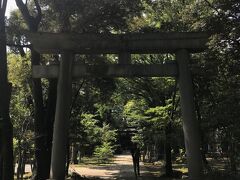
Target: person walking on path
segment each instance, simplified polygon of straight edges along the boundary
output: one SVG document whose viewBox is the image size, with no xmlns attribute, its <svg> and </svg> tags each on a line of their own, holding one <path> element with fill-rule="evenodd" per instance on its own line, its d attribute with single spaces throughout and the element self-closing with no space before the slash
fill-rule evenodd
<svg viewBox="0 0 240 180">
<path fill-rule="evenodd" d="M 140 162 L 139 163 L 140 159 L 140 155 L 141 157 L 140 149 L 137 143 L 133 143 L 130 150 L 131 152 L 133 163 L 134 171 L 136 179 L 137 179 L 138 176 L 140 176 L 140 164 L 139 166 Z"/>
</svg>

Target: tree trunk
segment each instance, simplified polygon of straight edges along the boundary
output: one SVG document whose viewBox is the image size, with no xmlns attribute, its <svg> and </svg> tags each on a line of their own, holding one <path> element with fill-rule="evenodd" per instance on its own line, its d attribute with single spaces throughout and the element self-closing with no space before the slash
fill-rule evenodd
<svg viewBox="0 0 240 180">
<path fill-rule="evenodd" d="M 231 171 L 235 173 L 236 171 L 237 173 L 237 169 L 236 156 L 235 157 L 236 151 L 235 153 L 236 149 L 236 145 L 234 141 L 234 138 L 232 137 L 232 133 L 230 133 L 230 146 L 229 151 L 230 163 Z"/>
<path fill-rule="evenodd" d="M 70 163 L 70 152 L 71 146 L 69 140 L 69 139 L 68 137 L 67 148 L 66 161 L 66 169 L 65 173 L 66 177 L 68 176 L 68 172 Z"/>
<path fill-rule="evenodd" d="M 22 163 L 22 156 L 21 145 L 19 141 L 18 146 L 19 152 L 18 156 L 18 160 L 17 173 L 17 179 L 20 179 L 20 174 Z"/>
<path fill-rule="evenodd" d="M 149 162 L 153 162 L 152 158 L 153 160 L 153 151 L 152 153 L 153 149 L 152 145 L 150 145 L 149 154 Z"/>
<path fill-rule="evenodd" d="M 144 148 L 143 155 L 143 162 L 146 162 L 146 148 Z"/>
<path fill-rule="evenodd" d="M 171 123 L 172 122 L 168 123 L 165 129 L 165 137 L 166 135 L 165 144 L 165 162 L 166 160 L 165 168 L 166 174 L 169 178 L 170 177 L 173 175 L 172 165 L 171 148 L 171 131 L 172 127 Z"/>
<path fill-rule="evenodd" d="M 0 177 L 2 177 L 2 168 L 3 164 L 2 157 L 0 154 Z"/>
<path fill-rule="evenodd" d="M 14 151 L 13 152 L 13 167 L 14 173 L 15 175 L 15 170 L 16 166 L 17 156 L 18 152 L 16 150 Z M 1 176 L 0 175 L 0 177 L 1 177 Z"/>
<path fill-rule="evenodd" d="M 78 164 L 77 156 L 78 154 L 78 145 L 75 143 L 73 143 L 72 150 L 72 155 L 71 162 L 74 164 Z"/>
<path fill-rule="evenodd" d="M 26 155 L 26 151 L 27 150 L 23 149 L 21 161 L 21 169 L 20 170 L 21 178 L 22 180 L 25 173 L 25 167 Z"/>
<path fill-rule="evenodd" d="M 199 103 L 197 96 L 196 98 L 196 94 L 194 100 L 195 101 L 195 105 L 197 117 L 199 125 L 200 132 L 201 142 L 201 153 L 203 164 L 203 168 L 204 166 L 209 173 L 211 171 L 211 167 L 208 162 L 206 158 L 206 155 L 207 151 L 208 151 L 206 146 L 208 143 L 206 142 L 204 132 L 201 127 L 202 118 L 201 117 L 200 107 L 198 101 Z"/>
<path fill-rule="evenodd" d="M 45 163 L 46 159 L 46 142 L 45 144 L 46 135 L 45 131 L 46 131 L 45 126 L 46 122 L 44 120 L 44 114 L 43 97 L 42 90 L 41 79 L 33 79 L 32 82 L 32 88 L 34 103 L 34 116 L 35 142 L 35 154 L 36 162 L 35 175 L 34 179 L 45 179 L 49 178 L 46 175 L 45 169 L 46 165 Z M 32 65 L 39 65 L 40 63 L 40 54 L 33 50 L 31 50 L 31 59 Z"/>
<path fill-rule="evenodd" d="M 5 111 L 5 113 L 3 113 L 3 117 L 1 114 L 2 120 L 2 132 L 1 130 L 2 135 L 1 144 L 2 142 L 2 147 L 1 151 L 3 159 L 3 167 L 2 165 L 3 171 L 2 169 L 3 174 L 2 179 L 6 179 L 9 180 L 13 179 L 13 173 L 14 175 L 13 166 L 13 129 L 11 121 L 10 123 L 9 111 Z M 1 97 L 1 99 L 5 99 L 7 101 L 10 101 L 10 94 L 7 98 L 3 97 Z M 4 103 L 2 104 L 5 104 L 6 109 L 4 108 L 2 109 L 9 110 L 9 103 L 8 105 Z M 10 87 L 7 88 L 9 88 L 8 92 L 10 93 Z M 2 95 L 2 91 L 0 90 L 0 95 L 1 93 Z M 0 89 L 3 88 L 0 85 Z M 2 110 L 1 104 L 0 107 Z M 4 92 L 3 94 L 5 94 Z M 9 100 L 8 99 L 9 97 Z"/>
<path fill-rule="evenodd" d="M 11 92 L 11 84 L 9 84 L 7 76 L 8 75 L 7 64 L 6 43 L 5 22 L 5 10 L 3 6 L 2 8 L 2 4 L 6 3 L 6 1 L 1 1 L 0 6 L 1 4 L 0 13 L 0 92 L 1 96 L 0 101 L 0 120 L 1 136 L 0 134 L 1 140 L 1 149 L 2 169 L 0 170 L 2 173 L 0 179 L 12 180 L 13 178 L 14 171 L 13 170 L 13 140 L 12 142 L 13 136 L 13 130 L 12 124 L 10 120 L 9 111 Z"/>
<path fill-rule="evenodd" d="M 48 100 L 46 110 L 45 112 L 44 109 L 43 97 L 41 79 L 32 79 L 32 90 L 34 102 L 34 110 L 35 142 L 35 152 L 36 166 L 33 179 L 48 179 L 50 170 L 51 150 L 53 125 L 55 109 L 56 97 L 56 80 L 50 80 L 49 85 Z M 39 1 L 34 1 L 36 8 L 37 13 L 35 16 L 31 16 L 27 6 L 22 0 L 17 0 L 15 1 L 25 20 L 27 24 L 30 31 L 33 32 L 38 32 L 38 27 L 41 21 L 42 15 L 41 9 Z M 40 65 L 40 54 L 31 48 L 31 65 Z"/>
<path fill-rule="evenodd" d="M 49 177 L 51 160 L 52 138 L 53 126 L 55 110 L 56 103 L 57 85 L 57 81 L 58 80 L 54 79 L 49 80 L 49 87 L 47 105 L 46 110 L 44 113 L 43 98 L 41 80 L 39 79 L 33 79 L 33 89 L 32 87 L 35 106 L 35 113 L 34 117 L 35 121 L 35 137 L 36 135 L 35 143 L 35 154 L 36 162 L 35 177 L 34 177 L 36 180 L 41 179 L 48 179 Z M 35 65 L 40 64 L 40 54 L 33 50 L 32 51 L 32 55 L 31 59 L 32 61 L 32 65 Z"/>
<path fill-rule="evenodd" d="M 80 148 L 78 150 L 78 156 L 79 158 L 78 163 L 82 163 L 81 162 L 83 155 L 83 154 Z"/>
</svg>

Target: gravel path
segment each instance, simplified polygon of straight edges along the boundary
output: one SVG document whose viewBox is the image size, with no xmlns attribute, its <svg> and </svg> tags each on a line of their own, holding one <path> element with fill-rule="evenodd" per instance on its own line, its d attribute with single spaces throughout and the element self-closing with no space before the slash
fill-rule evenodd
<svg viewBox="0 0 240 180">
<path fill-rule="evenodd" d="M 132 162 L 132 158 L 130 154 L 126 155 L 116 155 L 114 158 L 113 164 L 104 166 L 95 166 L 97 165 L 89 166 L 77 166 L 71 165 L 70 167 L 70 171 L 75 172 L 83 176 L 91 178 L 97 177 L 103 179 L 111 179 L 128 180 L 135 179 L 135 177 Z M 157 179 L 149 170 L 149 168 L 146 168 L 141 162 L 140 166 L 140 170 L 141 176 L 137 179 L 142 180 L 146 180 Z"/>
</svg>

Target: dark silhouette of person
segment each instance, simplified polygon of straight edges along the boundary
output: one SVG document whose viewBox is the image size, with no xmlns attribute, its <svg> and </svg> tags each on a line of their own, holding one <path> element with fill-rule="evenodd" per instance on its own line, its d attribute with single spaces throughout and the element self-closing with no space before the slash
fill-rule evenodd
<svg viewBox="0 0 240 180">
<path fill-rule="evenodd" d="M 130 149 L 133 161 L 134 171 L 136 179 L 139 175 L 140 177 L 140 169 L 139 164 L 140 158 L 141 152 L 140 154 L 140 149 L 137 143 L 133 143 Z"/>
</svg>

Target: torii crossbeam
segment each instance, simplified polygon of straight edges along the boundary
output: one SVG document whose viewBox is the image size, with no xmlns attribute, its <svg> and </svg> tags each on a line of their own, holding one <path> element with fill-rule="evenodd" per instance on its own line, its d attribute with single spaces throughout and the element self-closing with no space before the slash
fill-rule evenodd
<svg viewBox="0 0 240 180">
<path fill-rule="evenodd" d="M 37 33 L 27 34 L 35 50 L 43 54 L 62 54 L 62 58 L 59 66 L 33 66 L 33 78 L 58 78 L 58 86 L 56 112 L 55 116 L 51 168 L 51 173 L 50 178 L 58 180 L 63 180 L 65 176 L 66 148 L 68 131 L 69 112 L 70 110 L 71 88 L 72 78 L 85 77 L 167 77 L 179 77 L 179 84 L 181 100 L 181 107 L 183 119 L 183 126 L 189 173 L 189 179 L 201 179 L 202 172 L 202 168 L 200 148 L 200 140 L 198 124 L 195 114 L 191 73 L 188 67 L 189 57 L 190 53 L 195 53 L 202 52 L 206 47 L 209 35 L 206 33 L 191 33 L 187 32 L 183 33 L 173 33 L 153 33 L 147 34 L 143 33 L 125 34 L 118 35 L 116 34 L 95 34 Z M 119 54 L 119 64 L 100 65 L 73 64 L 74 54 Z M 176 54 L 176 61 L 167 62 L 163 64 L 139 65 L 131 64 L 130 54 L 150 54 L 152 53 L 158 54 L 161 53 L 172 53 Z"/>
</svg>

